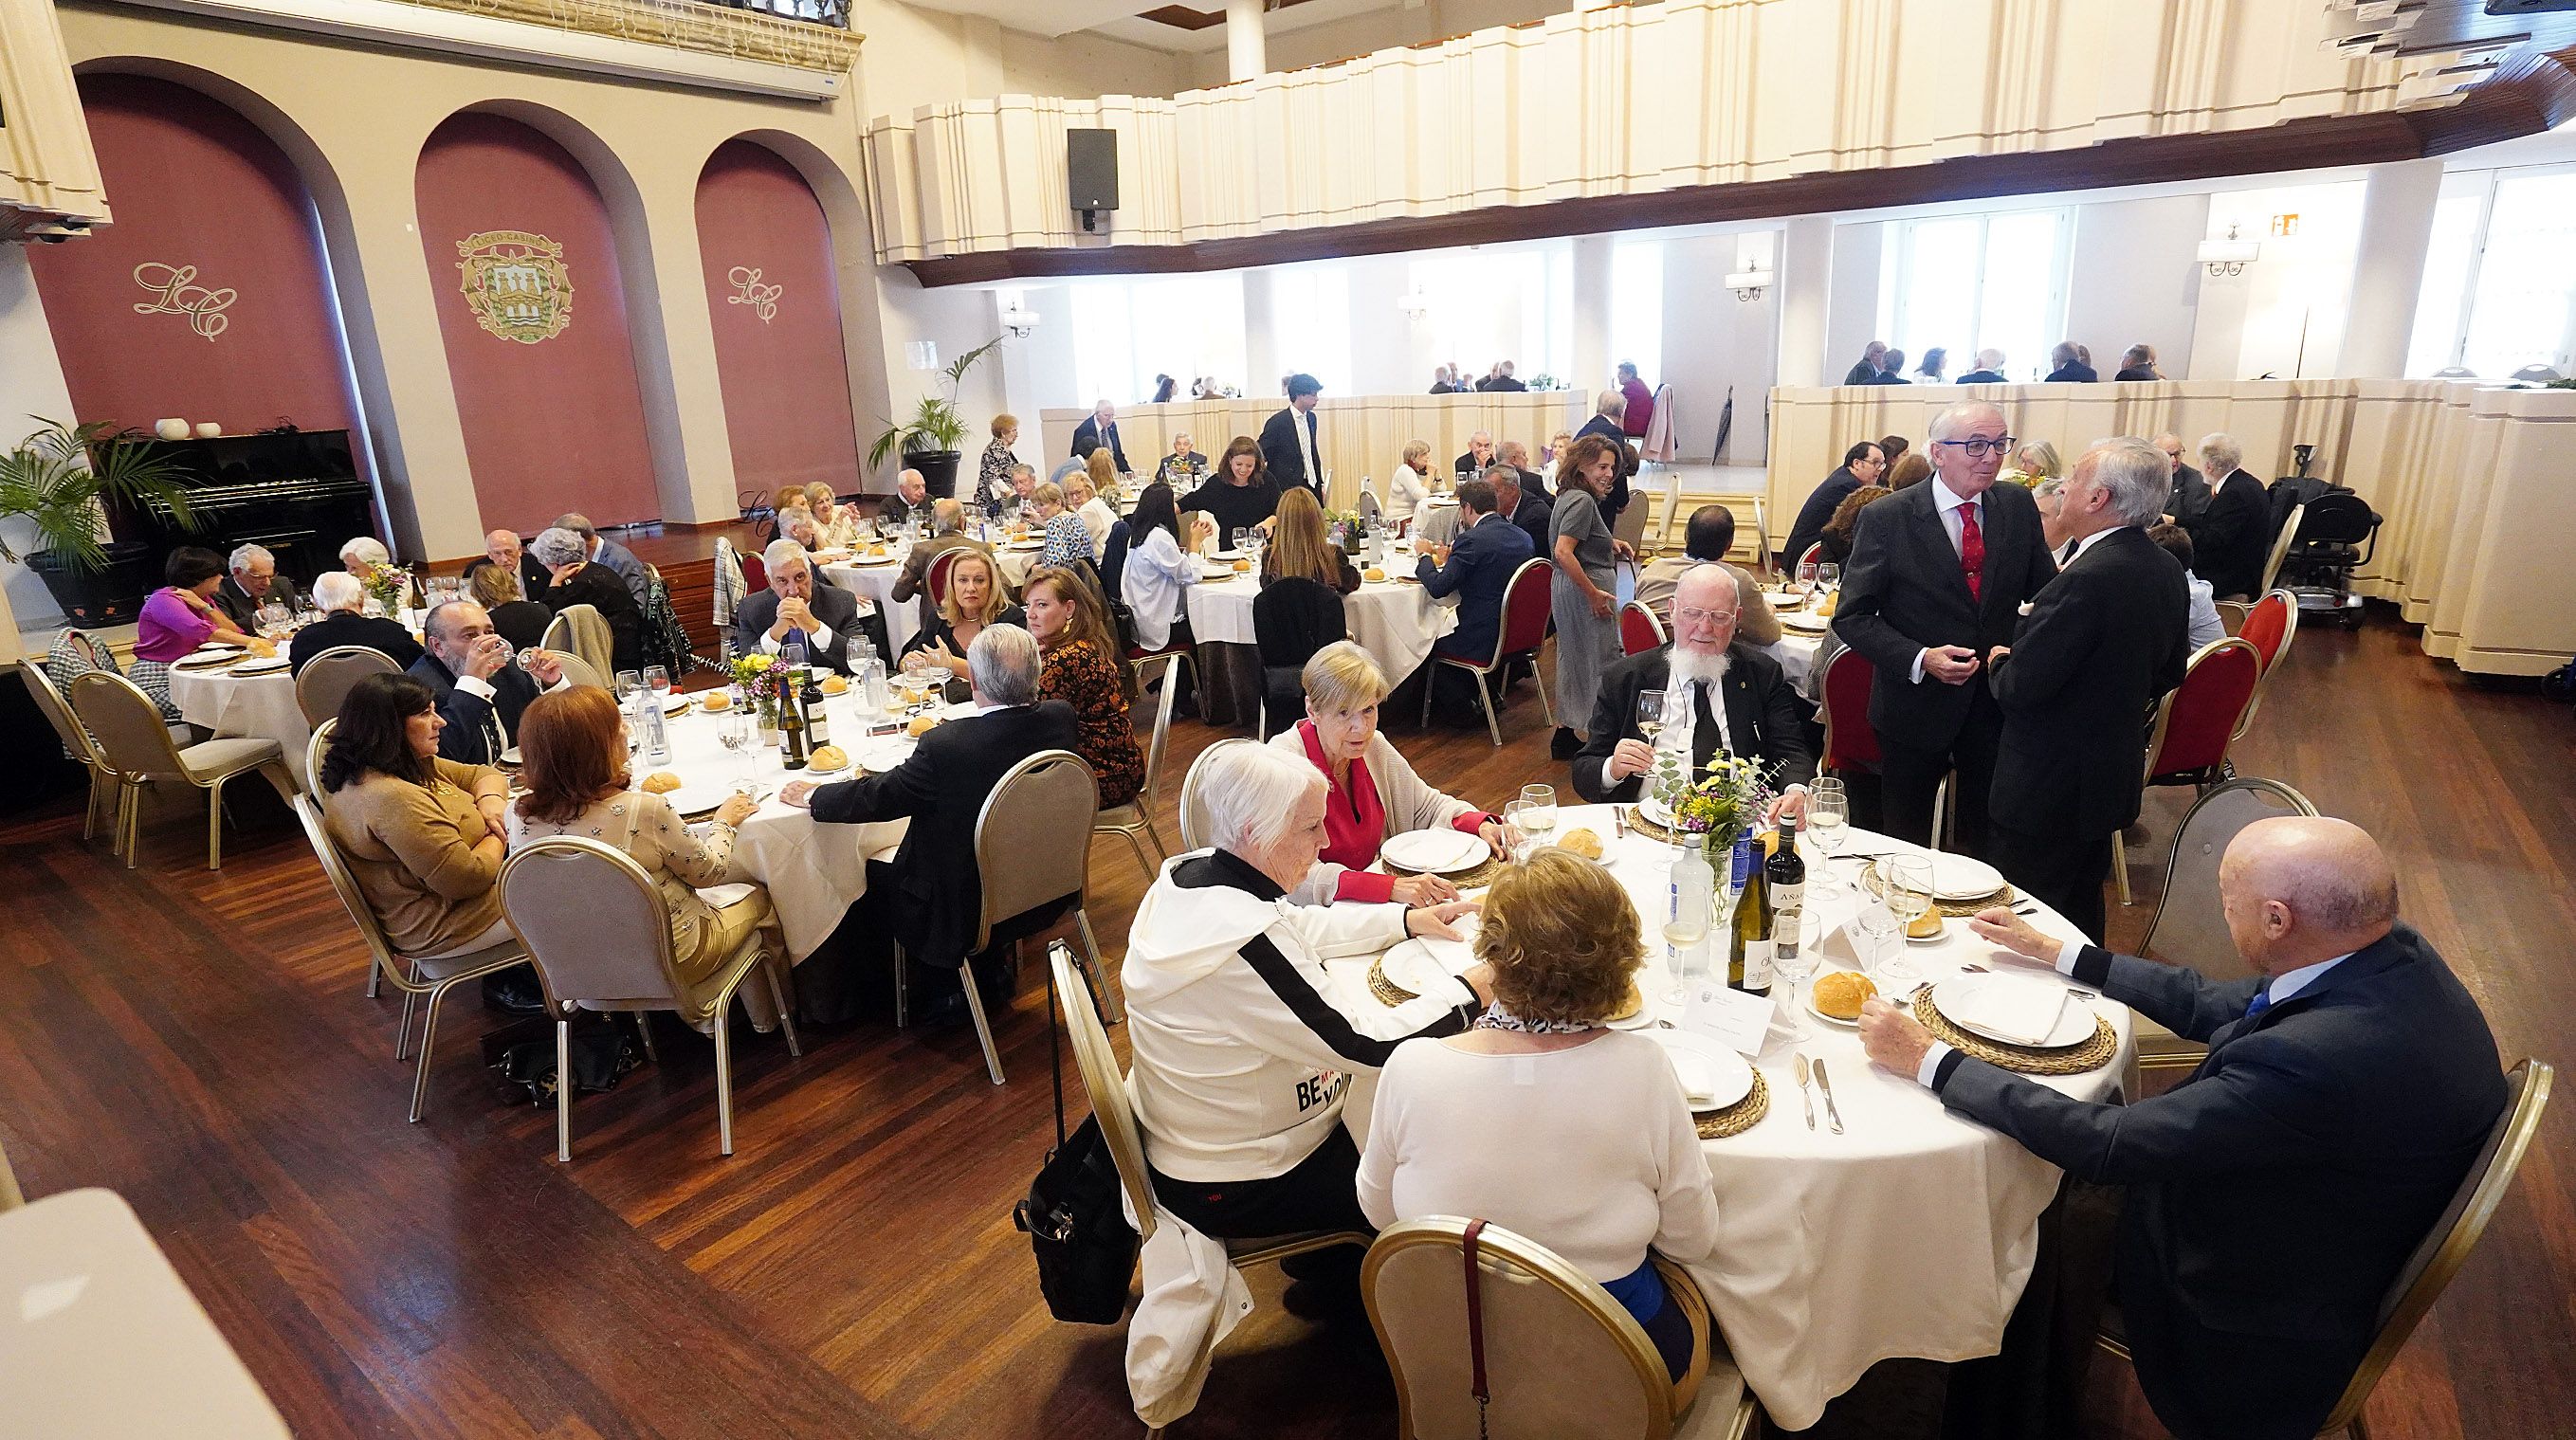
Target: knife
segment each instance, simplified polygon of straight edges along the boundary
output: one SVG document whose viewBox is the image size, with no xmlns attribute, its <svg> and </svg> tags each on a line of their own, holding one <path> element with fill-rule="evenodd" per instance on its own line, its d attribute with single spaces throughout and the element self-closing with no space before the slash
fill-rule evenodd
<svg viewBox="0 0 2576 1440">
<path fill-rule="evenodd" d="M 1802 1052 L 1793 1056 L 1795 1076 L 1801 1091 L 1802 1104 L 1804 1108 L 1806 1127 L 1812 1131 L 1816 1128 L 1816 1124 L 1812 1093 L 1809 1088 L 1809 1062 Z"/>
<path fill-rule="evenodd" d="M 1830 1086 L 1829 1075 L 1821 1061 L 1813 1065 L 1816 1084 L 1824 1095 L 1831 1131 L 1837 1134 L 1845 1133 Z"/>
</svg>

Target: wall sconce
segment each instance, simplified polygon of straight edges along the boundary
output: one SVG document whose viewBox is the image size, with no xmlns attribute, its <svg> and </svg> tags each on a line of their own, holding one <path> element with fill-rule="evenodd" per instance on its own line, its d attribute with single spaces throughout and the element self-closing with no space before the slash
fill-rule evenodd
<svg viewBox="0 0 2576 1440">
<path fill-rule="evenodd" d="M 1026 340 L 1041 323 L 1041 315 L 1014 303 L 1000 312 L 999 319 L 1003 327 L 1014 339 Z"/>
<path fill-rule="evenodd" d="M 1774 277 L 1772 271 L 1756 269 L 1730 273 L 1725 278 L 1724 284 L 1732 290 L 1740 302 L 1749 302 L 1762 298 Z"/>
<path fill-rule="evenodd" d="M 2225 239 L 2204 239 L 2197 248 L 2197 260 L 2212 278 L 2231 277 L 2241 274 L 2246 266 L 2259 258 L 2259 242 L 2239 239 L 2239 226 L 2231 222 Z"/>
</svg>

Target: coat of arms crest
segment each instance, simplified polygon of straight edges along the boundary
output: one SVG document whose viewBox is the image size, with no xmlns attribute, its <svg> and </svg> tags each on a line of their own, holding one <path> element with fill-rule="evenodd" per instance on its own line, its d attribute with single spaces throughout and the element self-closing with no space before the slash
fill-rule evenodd
<svg viewBox="0 0 2576 1440">
<path fill-rule="evenodd" d="M 464 296 L 482 328 L 499 337 L 525 344 L 537 344 L 559 335 L 569 324 L 573 292 L 561 245 L 539 234 L 507 230 L 476 233 L 456 242 Z"/>
</svg>

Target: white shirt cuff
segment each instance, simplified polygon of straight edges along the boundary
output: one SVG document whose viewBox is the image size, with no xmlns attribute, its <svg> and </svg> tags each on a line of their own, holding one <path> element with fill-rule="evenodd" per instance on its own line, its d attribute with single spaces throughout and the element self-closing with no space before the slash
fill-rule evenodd
<svg viewBox="0 0 2576 1440">
<path fill-rule="evenodd" d="M 834 637 L 834 630 L 818 621 L 810 627 L 803 627 L 807 636 L 808 657 L 811 661 L 824 649 L 829 647 Z M 774 655 L 781 653 L 783 645 L 781 640 L 765 631 L 761 634 L 760 647 L 763 653 Z"/>
<path fill-rule="evenodd" d="M 1929 648 L 1920 649 L 1913 661 L 1910 678 L 1912 683 L 1920 684 L 1923 680 L 1925 675 L 1925 663 L 1929 653 Z"/>
<path fill-rule="evenodd" d="M 481 699 L 489 703 L 495 699 L 495 688 L 485 679 L 469 675 L 461 675 L 454 678 L 454 688 Z"/>
<path fill-rule="evenodd" d="M 2054 966 L 2060 973 L 2074 977 L 2076 963 L 2083 947 L 2080 943 L 2069 942 L 2062 946 L 2060 955 Z"/>
<path fill-rule="evenodd" d="M 1936 1040 L 1931 1045 L 1919 1066 L 1915 1076 L 1919 1084 L 1929 1089 L 1933 1084 L 1940 1064 L 1953 1050 L 1952 1046 Z"/>
</svg>

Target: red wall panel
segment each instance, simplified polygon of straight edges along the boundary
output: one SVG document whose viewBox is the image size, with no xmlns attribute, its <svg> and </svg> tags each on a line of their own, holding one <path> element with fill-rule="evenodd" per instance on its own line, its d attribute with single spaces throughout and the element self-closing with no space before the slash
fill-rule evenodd
<svg viewBox="0 0 2576 1440">
<path fill-rule="evenodd" d="M 532 531 L 566 510 L 580 510 L 601 526 L 658 518 L 660 512 L 611 221 L 597 188 L 575 157 L 535 128 L 498 116 L 468 113 L 452 117 L 431 134 L 416 165 L 416 205 L 482 524 Z M 540 234 L 560 246 L 570 285 L 570 315 L 560 334 L 527 344 L 484 329 L 467 299 L 458 241 L 499 230 Z"/>
<path fill-rule="evenodd" d="M 220 423 L 228 433 L 245 433 L 289 419 L 304 430 L 354 428 L 340 336 L 307 190 L 291 162 L 269 137 L 224 104 L 175 83 L 136 76 L 96 74 L 77 83 L 116 221 L 66 244 L 28 246 L 30 262 L 75 408 L 74 418 L 147 428 L 164 416 Z M 0 415 L 0 441 L 14 441 L 33 422 Z"/>
<path fill-rule="evenodd" d="M 717 149 L 702 172 L 696 195 L 696 217 L 737 488 L 771 494 L 781 484 L 823 481 L 842 494 L 858 493 L 861 483 L 830 237 L 824 212 L 802 176 L 777 153 L 738 139 Z"/>
</svg>

